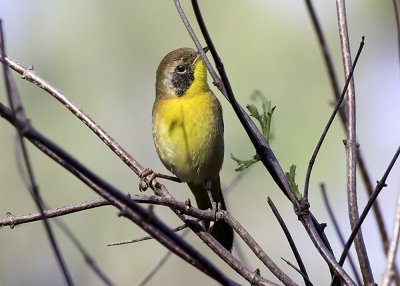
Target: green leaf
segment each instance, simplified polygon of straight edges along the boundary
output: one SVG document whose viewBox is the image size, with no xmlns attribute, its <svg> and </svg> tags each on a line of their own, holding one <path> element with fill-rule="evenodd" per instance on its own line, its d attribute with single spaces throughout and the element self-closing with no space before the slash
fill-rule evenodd
<svg viewBox="0 0 400 286">
<path fill-rule="evenodd" d="M 259 161 L 259 159 L 255 157 L 249 160 L 241 160 L 236 157 L 231 153 L 231 155 L 230 155 L 233 160 L 236 161 L 236 162 L 238 166 L 235 170 L 235 171 L 240 172 L 248 168 L 252 165 Z"/>
<path fill-rule="evenodd" d="M 262 104 L 261 103 L 262 112 L 260 113 L 258 109 L 254 104 L 250 104 L 246 106 L 250 114 L 250 116 L 254 117 L 258 122 L 260 126 L 263 136 L 266 140 L 268 142 L 270 138 L 270 134 L 272 118 L 273 113 L 276 107 L 274 105 L 272 108 L 271 102 L 267 100 L 264 96 L 260 91 L 256 90 L 252 95 L 251 97 L 255 100 L 257 99 L 261 100 Z"/>
<path fill-rule="evenodd" d="M 295 180 L 296 172 L 296 165 L 292 164 L 290 167 L 290 168 L 289 172 L 286 172 L 286 176 L 288 180 L 291 192 L 295 195 L 297 199 L 300 199 L 302 196 L 300 192 L 299 193 L 298 185 L 297 185 Z"/>
</svg>

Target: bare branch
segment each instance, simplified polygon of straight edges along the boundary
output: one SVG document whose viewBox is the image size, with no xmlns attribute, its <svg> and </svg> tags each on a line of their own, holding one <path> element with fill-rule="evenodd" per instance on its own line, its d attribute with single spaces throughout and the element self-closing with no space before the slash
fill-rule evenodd
<svg viewBox="0 0 400 286">
<path fill-rule="evenodd" d="M 282 257 L 280 258 L 285 262 L 297 272 L 302 276 L 306 283 L 306 285 L 313 286 L 313 285 L 309 279 L 308 276 L 305 275 L 301 270 L 297 268 L 294 264 Z"/>
<path fill-rule="evenodd" d="M 343 247 L 345 246 L 345 240 L 335 216 L 327 195 L 326 189 L 324 184 L 320 184 L 321 191 L 323 196 L 323 200 L 329 216 L 333 224 L 336 233 Z M 351 255 L 348 256 L 350 265 L 358 285 L 362 285 L 362 282 L 352 257 L 351 258 Z"/>
<path fill-rule="evenodd" d="M 349 88 L 347 93 L 348 97 L 347 99 L 348 119 L 346 126 L 346 139 L 345 144 L 346 148 L 347 180 L 348 207 L 351 226 L 353 229 L 359 218 L 357 200 L 356 177 L 357 155 L 356 122 L 356 102 L 355 95 L 354 80 L 351 80 Z M 349 41 L 345 4 L 345 0 L 337 0 L 336 2 L 340 41 L 345 75 L 346 78 L 350 73 L 352 64 Z M 356 237 L 355 244 L 359 262 L 365 286 L 366 285 L 375 285 L 373 276 L 362 233 L 360 230 Z"/>
<path fill-rule="evenodd" d="M 153 239 L 153 237 L 149 236 L 145 236 L 143 237 L 142 237 L 135 239 L 128 240 L 115 242 L 109 244 L 106 246 L 116 246 L 130 244 L 144 241 Z M 178 232 L 178 231 L 186 229 L 187 231 L 187 227 L 186 225 L 182 225 L 173 229 L 173 231 Z M 186 230 L 184 233 L 186 234 Z M 184 237 L 184 235 L 181 236 Z"/>
<path fill-rule="evenodd" d="M 395 216 L 395 218 L 393 228 L 393 236 L 387 255 L 387 259 L 385 271 L 383 279 L 382 286 L 389 286 L 391 281 L 393 280 L 394 272 L 394 264 L 398 246 L 400 233 L 400 195 L 398 194 L 396 211 Z"/>
<path fill-rule="evenodd" d="M 7 213 L 7 218 L 0 220 L 0 227 L 9 226 L 12 228 L 20 224 L 22 224 L 40 220 L 43 220 L 43 218 L 51 218 L 69 214 L 80 211 L 94 208 L 106 205 L 111 205 L 108 201 L 102 198 L 97 198 L 99 199 L 92 200 L 69 206 L 54 209 L 50 210 L 44 210 L 43 213 L 33 213 L 25 215 L 17 216 L 12 215 L 11 213 Z"/>
<path fill-rule="evenodd" d="M 269 196 L 267 199 L 268 203 L 271 208 L 283 231 L 289 243 L 291 249 L 295 257 L 297 263 L 300 269 L 299 270 L 300 274 L 302 275 L 304 279 L 305 285 L 309 286 L 313 285 L 312 284 L 309 279 L 307 272 L 301 257 L 299 253 L 292 237 L 283 219 L 279 213 L 272 200 L 271 200 Z"/>
<path fill-rule="evenodd" d="M 325 245 L 320 239 L 318 232 L 315 228 L 315 224 L 312 220 L 312 217 L 308 216 L 304 219 L 300 221 L 304 224 L 306 224 L 305 227 L 312 241 L 321 255 L 325 260 L 328 264 L 331 270 L 335 272 L 339 276 L 340 276 L 342 281 L 347 285 L 356 286 L 354 282 L 350 277 L 343 269 L 339 263 L 336 260 L 332 253 Z"/>
<path fill-rule="evenodd" d="M 27 187 L 38 209 L 42 214 L 44 209 L 43 202 L 34 174 L 30 158 L 23 138 L 21 129 L 17 129 L 19 147 L 22 153 L 23 163 L 28 174 L 27 179 Z M 9 73 L 8 67 L 3 63 L 3 72 L 5 83 L 8 100 L 14 117 L 19 119 L 26 120 L 26 117 L 22 105 L 22 103 L 16 90 L 12 85 L 11 75 Z M 43 223 L 46 234 L 59 267 L 63 275 L 63 277 L 67 285 L 74 285 L 70 272 L 66 264 L 51 227 L 47 220 L 44 218 Z M 0 18 L 0 54 L 1 58 L 6 58 L 5 45 L 5 39 L 2 26 L 2 22 Z"/>
<path fill-rule="evenodd" d="M 135 285 L 138 286 L 145 286 L 152 277 L 157 273 L 170 257 L 172 253 L 171 251 L 166 251 L 165 253 L 159 261 L 151 268 L 147 274 L 140 279 L 140 281 Z"/>
<path fill-rule="evenodd" d="M 364 38 L 362 38 L 355 60 L 351 68 L 350 72 L 347 76 L 345 84 L 340 97 L 337 102 L 333 111 L 328 121 L 313 153 L 308 166 L 305 180 L 304 193 L 304 198 L 307 200 L 308 197 L 309 183 L 313 166 L 319 151 L 326 136 L 332 123 L 338 112 L 343 101 L 353 76 L 354 71 L 360 55 L 364 45 Z"/>
<path fill-rule="evenodd" d="M 369 211 L 376 200 L 379 194 L 384 187 L 386 187 L 386 180 L 400 154 L 400 146 L 399 146 L 390 163 L 383 176 L 380 181 L 378 181 L 374 191 L 373 194 L 369 200 L 362 213 L 359 220 L 352 231 L 352 232 L 349 238 L 346 243 L 346 245 L 343 251 L 339 261 L 340 265 L 343 265 L 349 250 L 354 239 L 357 233 L 365 219 Z"/>
</svg>

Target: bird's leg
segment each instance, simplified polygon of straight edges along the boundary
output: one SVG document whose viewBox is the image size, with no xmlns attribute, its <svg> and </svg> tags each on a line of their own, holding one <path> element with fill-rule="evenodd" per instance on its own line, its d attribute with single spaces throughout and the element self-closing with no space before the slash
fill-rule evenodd
<svg viewBox="0 0 400 286">
<path fill-rule="evenodd" d="M 203 183 L 206 190 L 211 204 L 211 208 L 214 212 L 214 221 L 210 223 L 210 229 L 211 229 L 213 224 L 216 220 L 216 216 L 218 209 L 218 205 L 215 201 L 212 194 L 212 189 L 211 180 L 207 180 Z"/>
<path fill-rule="evenodd" d="M 138 175 L 140 179 L 139 184 L 139 189 L 141 192 L 145 191 L 151 186 L 152 182 L 155 178 L 160 178 L 169 180 L 177 182 L 182 182 L 179 178 L 172 176 L 154 172 L 154 171 L 148 168 L 144 168 Z M 150 177 L 147 179 L 148 175 Z"/>
</svg>

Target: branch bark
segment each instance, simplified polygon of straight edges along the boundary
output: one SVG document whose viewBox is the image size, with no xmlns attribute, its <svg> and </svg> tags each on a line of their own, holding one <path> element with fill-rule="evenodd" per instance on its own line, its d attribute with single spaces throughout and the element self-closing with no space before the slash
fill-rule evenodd
<svg viewBox="0 0 400 286">
<path fill-rule="evenodd" d="M 347 168 L 347 184 L 348 204 L 350 223 L 353 230 L 359 218 L 357 201 L 356 178 L 357 154 L 356 123 L 356 103 L 354 83 L 354 79 L 350 81 L 350 85 L 347 94 L 347 101 L 348 119 L 346 127 L 346 139 L 345 144 L 346 148 Z M 336 0 L 339 32 L 345 77 L 347 78 L 350 73 L 352 65 L 349 40 L 345 4 L 345 0 Z M 355 239 L 355 245 L 365 286 L 366 285 L 375 285 L 375 284 L 364 241 L 361 228 Z"/>
</svg>

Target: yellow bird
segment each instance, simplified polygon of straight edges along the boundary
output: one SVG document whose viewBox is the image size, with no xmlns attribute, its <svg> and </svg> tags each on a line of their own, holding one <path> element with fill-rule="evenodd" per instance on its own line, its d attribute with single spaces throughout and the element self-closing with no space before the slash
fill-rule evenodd
<svg viewBox="0 0 400 286">
<path fill-rule="evenodd" d="M 190 48 L 181 48 L 168 53 L 161 62 L 156 72 L 156 97 L 152 112 L 152 121 L 153 137 L 157 153 L 164 166 L 173 173 L 182 181 L 187 183 L 193 194 L 200 209 L 207 209 L 212 208 L 211 197 L 222 209 L 226 209 L 221 190 L 219 174 L 223 161 L 224 149 L 222 108 L 218 100 L 209 87 L 207 80 L 207 71 L 205 65 L 198 52 Z M 231 250 L 233 243 L 233 229 L 223 221 L 218 221 L 211 225 L 208 221 L 202 223 L 210 232 L 226 249 Z"/>
</svg>

